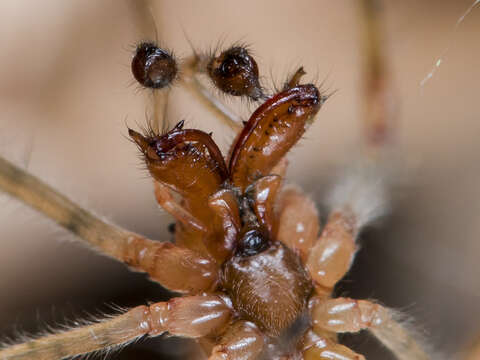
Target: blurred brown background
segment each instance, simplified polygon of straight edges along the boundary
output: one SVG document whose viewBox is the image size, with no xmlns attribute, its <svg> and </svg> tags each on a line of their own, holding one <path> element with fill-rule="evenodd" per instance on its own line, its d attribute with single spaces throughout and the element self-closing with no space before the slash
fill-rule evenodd
<svg viewBox="0 0 480 360">
<path fill-rule="evenodd" d="M 362 247 L 352 271 L 338 289 L 340 295 L 375 299 L 410 314 L 436 349 L 453 355 L 480 333 L 480 240 L 480 189 L 478 100 L 480 77 L 480 8 L 475 9 L 454 32 L 455 22 L 474 1 L 384 0 L 385 47 L 399 104 L 395 128 L 395 166 L 402 179 L 392 192 L 394 200 L 390 215 L 377 227 L 365 231 L 360 239 Z M 45 1 L 39 2 L 4 0 L 0 4 L 0 154 L 22 165 L 85 206 L 127 228 L 161 240 L 169 237 L 165 226 L 171 221 L 154 203 L 150 181 L 140 165 L 135 147 L 125 139 L 126 124 L 144 123 L 149 92 L 138 90 L 128 69 L 132 50 L 138 41 L 155 38 L 154 24 L 143 15 L 140 1 Z M 325 80 L 325 87 L 339 91 L 330 99 L 300 145 L 292 151 L 289 180 L 300 185 L 321 204 L 329 184 L 342 168 L 357 157 L 362 140 L 361 115 L 365 95 L 361 87 L 362 55 L 357 1 L 302 0 L 298 1 L 156 1 L 152 6 L 161 43 L 183 58 L 191 53 L 184 31 L 198 50 L 213 48 L 222 40 L 226 45 L 239 40 L 251 44 L 265 81 L 279 83 L 299 64 L 306 66 L 310 79 Z M 15 331 L 33 331 L 90 313 L 108 311 L 107 302 L 128 306 L 164 299 L 169 295 L 140 274 L 130 273 L 123 266 L 71 242 L 69 235 L 14 201 L 2 196 L 0 202 L 0 337 L 14 336 Z M 193 126 L 212 132 L 224 151 L 234 135 L 184 91 L 173 87 L 167 120 L 172 123 L 184 118 Z M 143 359 L 182 358 L 190 350 L 178 339 L 145 341 L 126 352 Z M 390 358 L 371 337 L 351 335 L 343 339 L 370 359 Z M 448 45 L 442 66 L 422 89 L 419 84 Z M 245 116 L 254 109 L 250 104 L 233 104 Z"/>
</svg>

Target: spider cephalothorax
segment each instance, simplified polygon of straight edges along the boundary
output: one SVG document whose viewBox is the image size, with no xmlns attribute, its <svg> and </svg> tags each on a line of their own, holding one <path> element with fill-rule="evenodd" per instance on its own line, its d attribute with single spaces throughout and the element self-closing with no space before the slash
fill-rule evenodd
<svg viewBox="0 0 480 360">
<path fill-rule="evenodd" d="M 0 187 L 45 214 L 83 239 L 98 250 L 126 264 L 135 270 L 147 272 L 153 280 L 183 296 L 146 306 L 138 306 L 120 315 L 95 324 L 29 341 L 0 350 L 0 359 L 58 359 L 113 347 L 145 335 L 156 336 L 164 333 L 197 339 L 211 360 L 300 359 L 364 359 L 361 355 L 338 343 L 336 334 L 369 329 L 401 359 L 428 359 L 423 352 L 394 317 L 395 313 L 373 302 L 332 297 L 333 288 L 349 269 L 356 251 L 355 238 L 368 219 L 349 197 L 363 195 L 362 185 L 354 191 L 349 186 L 340 186 L 340 193 L 332 205 L 332 211 L 321 233 L 316 209 L 311 200 L 295 187 L 283 186 L 287 163 L 285 156 L 302 136 L 327 98 L 312 84 L 299 84 L 304 72 L 301 67 L 287 82 L 283 90 L 267 98 L 242 126 L 225 160 L 211 135 L 197 129 L 185 129 L 183 120 L 163 135 L 151 129 L 144 134 L 129 129 L 129 135 L 138 146 L 154 182 L 156 201 L 176 219 L 175 242 L 157 242 L 102 221 L 30 175 L 0 158 Z M 229 114 L 205 93 L 195 74 L 202 73 L 209 75 L 214 84 L 228 94 L 257 100 L 266 96 L 259 82 L 257 65 L 246 50 L 235 47 L 207 59 L 197 54 L 187 63 L 189 78 L 182 80 L 184 85 L 191 86 L 227 118 Z M 132 65 L 133 74 L 144 86 L 156 88 L 165 87 L 177 76 L 177 67 L 171 54 L 145 42 L 138 47 Z M 375 207 L 376 199 L 369 194 L 362 202 Z"/>
</svg>

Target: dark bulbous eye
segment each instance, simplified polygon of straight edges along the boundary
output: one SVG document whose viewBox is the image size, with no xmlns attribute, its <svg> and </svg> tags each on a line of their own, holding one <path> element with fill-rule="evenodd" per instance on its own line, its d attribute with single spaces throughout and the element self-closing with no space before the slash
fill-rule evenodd
<svg viewBox="0 0 480 360">
<path fill-rule="evenodd" d="M 238 53 L 232 53 L 226 54 L 223 61 L 220 66 L 219 72 L 226 77 L 231 77 L 235 76 L 240 73 L 252 71 L 254 76 L 258 76 L 258 69 L 254 60 L 245 51 Z"/>
<path fill-rule="evenodd" d="M 211 59 L 207 66 L 207 71 L 215 86 L 224 92 L 234 96 L 247 96 L 254 100 L 258 100 L 264 96 L 259 81 L 259 75 L 257 63 L 254 59 L 244 47 L 237 46 L 229 49 L 223 52 L 218 56 Z"/>
<path fill-rule="evenodd" d="M 259 229 L 257 228 L 243 232 L 237 245 L 236 252 L 236 256 L 247 257 L 252 256 L 262 252 L 266 250 L 270 247 L 270 243 L 265 233 Z"/>
<path fill-rule="evenodd" d="M 165 50 L 158 47 L 152 43 L 141 43 L 137 48 L 131 64 L 131 71 L 136 80 L 143 86 L 148 88 L 159 89 L 167 86 L 176 78 L 178 71 L 177 65 L 175 59 L 172 54 Z"/>
</svg>

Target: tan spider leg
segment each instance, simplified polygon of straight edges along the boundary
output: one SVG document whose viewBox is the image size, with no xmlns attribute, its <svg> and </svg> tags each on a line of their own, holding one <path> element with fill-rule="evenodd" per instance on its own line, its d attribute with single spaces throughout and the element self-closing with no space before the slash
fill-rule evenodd
<svg viewBox="0 0 480 360">
<path fill-rule="evenodd" d="M 218 276 L 216 264 L 208 258 L 203 257 L 194 251 L 167 243 L 153 241 L 114 225 L 105 222 L 79 206 L 47 185 L 37 178 L 0 157 L 0 189 L 6 192 L 42 213 L 79 237 L 104 254 L 126 263 L 137 270 L 147 272 L 152 279 L 160 283 L 169 289 L 184 293 L 196 293 L 210 289 L 216 284 Z"/>
<path fill-rule="evenodd" d="M 123 314 L 92 325 L 50 335 L 0 350 L 0 360 L 25 360 L 29 359 L 44 360 L 62 359 L 67 357 L 104 350 L 130 342 L 144 335 L 158 336 L 165 332 L 178 336 L 196 338 L 219 333 L 228 325 L 231 315 L 231 310 L 218 296 L 191 296 L 193 297 L 175 298 L 167 302 L 161 302 L 148 306 L 138 306 Z"/>
<path fill-rule="evenodd" d="M 340 344 L 336 341 L 336 335 L 331 336 L 331 334 L 317 334 L 311 330 L 309 330 L 304 337 L 302 343 L 302 350 L 303 360 L 319 360 L 323 359 L 328 360 L 365 360 L 364 356 L 357 353 L 347 347 Z"/>
<path fill-rule="evenodd" d="M 279 206 L 277 240 L 286 245 L 299 255 L 303 263 L 305 263 L 319 233 L 319 229 L 318 212 L 316 207 L 312 200 L 307 196 L 297 187 L 290 186 L 283 190 L 279 202 Z"/>
<path fill-rule="evenodd" d="M 413 337 L 400 323 L 395 320 L 395 312 L 378 304 L 364 300 L 356 300 L 347 298 L 325 299 L 318 299 L 311 300 L 313 325 L 314 330 L 326 330 L 338 333 L 347 332 L 357 332 L 361 330 L 366 329 L 373 333 L 381 342 L 395 354 L 398 359 L 403 360 L 426 360 L 430 359 L 417 343 Z"/>
<path fill-rule="evenodd" d="M 183 86 L 201 101 L 206 107 L 214 112 L 227 122 L 226 123 L 233 129 L 238 130 L 243 127 L 241 118 L 235 114 L 226 106 L 215 97 L 210 92 L 198 77 L 199 73 L 203 72 L 202 67 L 207 66 L 201 64 L 206 61 L 199 59 L 198 55 L 195 55 L 187 60 L 183 69 L 183 75 L 180 82 Z"/>
<path fill-rule="evenodd" d="M 329 293 L 335 285 L 346 273 L 349 269 L 354 257 L 357 248 L 355 242 L 355 238 L 359 230 L 353 214 L 346 211 L 336 212 L 331 214 L 322 232 L 320 237 L 311 250 L 306 264 L 312 278 L 319 293 L 325 292 Z"/>
<path fill-rule="evenodd" d="M 264 336 L 254 323 L 240 320 L 231 325 L 218 344 L 213 348 L 211 356 L 207 359 L 212 360 L 236 360 L 240 359 L 245 360 L 254 360 L 262 353 L 264 345 Z"/>
</svg>

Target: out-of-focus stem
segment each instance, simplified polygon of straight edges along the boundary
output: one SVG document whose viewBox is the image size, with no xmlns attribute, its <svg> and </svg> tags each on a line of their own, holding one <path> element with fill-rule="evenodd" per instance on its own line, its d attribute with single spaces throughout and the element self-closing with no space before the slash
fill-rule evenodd
<svg viewBox="0 0 480 360">
<path fill-rule="evenodd" d="M 381 5 L 379 0 L 359 0 L 361 20 L 362 18 L 363 32 L 361 50 L 365 55 L 363 77 L 364 94 L 361 99 L 364 104 L 364 128 L 368 155 L 375 158 L 379 155 L 382 147 L 392 140 L 392 125 L 394 118 L 394 97 L 392 93 L 391 82 L 383 45 L 383 39 L 382 35 L 384 31 L 382 20 L 382 12 Z"/>
</svg>

